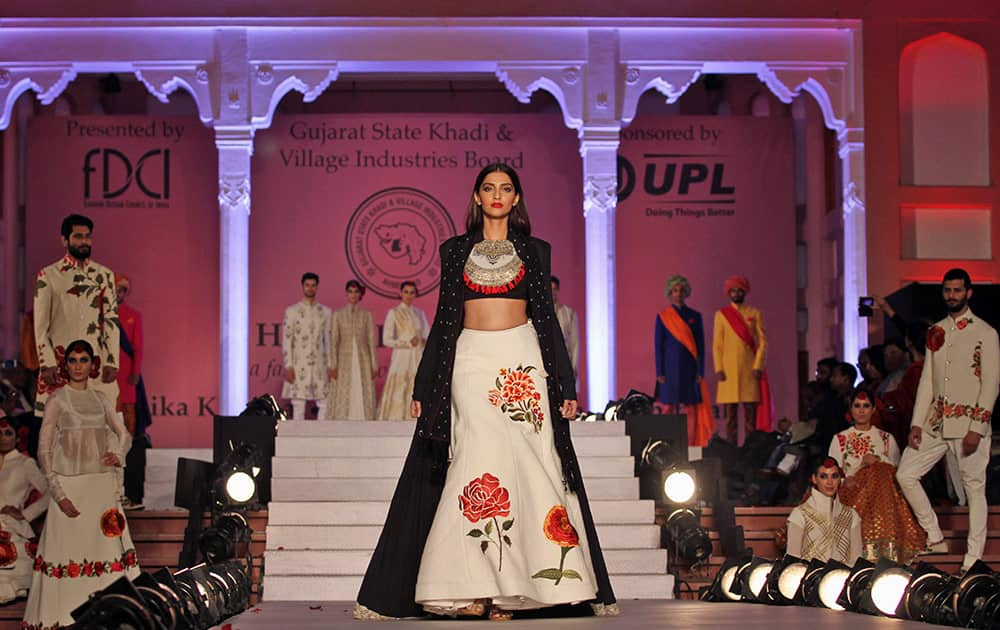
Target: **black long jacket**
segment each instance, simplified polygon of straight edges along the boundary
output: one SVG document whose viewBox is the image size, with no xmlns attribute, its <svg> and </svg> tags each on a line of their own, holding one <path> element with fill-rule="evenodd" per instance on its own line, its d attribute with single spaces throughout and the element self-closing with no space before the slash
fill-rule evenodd
<svg viewBox="0 0 1000 630">
<path fill-rule="evenodd" d="M 381 535 L 359 592 L 358 602 L 376 612 L 391 617 L 421 616 L 424 610 L 414 601 L 416 581 L 423 551 L 443 489 L 451 434 L 451 383 L 457 339 L 462 327 L 464 309 L 462 272 L 473 245 L 484 239 L 480 231 L 451 238 L 441 245 L 442 274 L 437 312 L 416 377 L 413 398 L 421 403 L 422 411 Z M 554 438 L 567 486 L 578 496 L 598 588 L 595 603 L 612 604 L 615 600 L 574 449 L 571 441 L 568 421 L 560 416 L 561 401 L 576 399 L 573 370 L 554 312 L 550 280 L 550 244 L 510 229 L 507 235 L 525 265 L 528 285 L 528 312 L 538 336 L 544 366 L 548 374 L 549 416 L 553 423 Z"/>
</svg>

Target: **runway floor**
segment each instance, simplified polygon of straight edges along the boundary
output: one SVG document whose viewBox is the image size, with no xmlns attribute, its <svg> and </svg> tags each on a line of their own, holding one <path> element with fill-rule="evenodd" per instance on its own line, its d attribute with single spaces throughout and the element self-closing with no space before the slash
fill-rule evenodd
<svg viewBox="0 0 1000 630">
<path fill-rule="evenodd" d="M 924 629 L 941 626 L 804 607 L 781 607 L 747 604 L 718 604 L 677 600 L 632 600 L 621 603 L 622 614 L 618 617 L 529 620 L 515 620 L 501 624 L 505 630 L 547 628 L 639 629 L 688 628 L 807 628 L 811 630 Z M 424 630 L 474 628 L 484 629 L 490 622 L 483 620 L 413 620 L 382 622 L 358 622 L 351 617 L 353 602 L 267 602 L 227 621 L 222 627 L 231 624 L 231 630 L 255 630 L 282 628 L 293 628 L 297 630 L 361 628 L 364 623 L 373 624 L 378 628 L 415 627 Z"/>
</svg>

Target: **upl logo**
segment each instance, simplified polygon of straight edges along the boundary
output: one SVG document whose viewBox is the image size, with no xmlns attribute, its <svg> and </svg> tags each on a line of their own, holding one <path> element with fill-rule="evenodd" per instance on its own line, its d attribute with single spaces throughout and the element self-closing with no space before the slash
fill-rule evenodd
<svg viewBox="0 0 1000 630">
<path fill-rule="evenodd" d="M 725 163 L 709 161 L 713 156 L 707 155 L 689 156 L 654 154 L 645 154 L 642 166 L 642 189 L 649 197 L 662 197 L 670 195 L 669 201 L 688 201 L 691 195 L 706 197 L 703 201 L 730 202 L 734 199 L 735 187 L 725 184 Z M 631 161 L 619 154 L 617 162 L 618 168 L 618 202 L 624 201 L 632 194 L 637 184 L 637 172 Z"/>
<path fill-rule="evenodd" d="M 170 198 L 170 149 L 155 149 L 147 151 L 134 161 L 122 152 L 113 148 L 93 148 L 86 153 L 83 161 L 84 183 L 84 199 L 91 199 L 94 191 L 95 178 L 100 186 L 99 194 L 102 199 L 114 199 L 124 194 L 135 184 L 144 195 L 154 200 L 166 200 Z"/>
</svg>

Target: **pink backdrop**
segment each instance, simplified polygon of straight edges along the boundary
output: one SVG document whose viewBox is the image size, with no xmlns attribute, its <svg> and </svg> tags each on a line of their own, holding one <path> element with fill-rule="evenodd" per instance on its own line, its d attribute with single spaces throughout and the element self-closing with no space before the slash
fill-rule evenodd
<svg viewBox="0 0 1000 630">
<path fill-rule="evenodd" d="M 301 299 L 300 275 L 311 270 L 321 277 L 318 299 L 335 310 L 345 304 L 344 283 L 357 276 L 370 288 L 361 305 L 371 310 L 379 327 L 388 309 L 398 304 L 398 285 L 405 278 L 416 278 L 419 288 L 427 289 L 415 302 L 433 320 L 439 274 L 437 248 L 442 239 L 464 231 L 465 212 L 476 174 L 488 161 L 509 158 L 521 176 L 534 234 L 552 243 L 554 273 L 561 278 L 562 301 L 577 310 L 584 326 L 585 292 L 581 171 L 577 140 L 558 114 L 482 115 L 348 114 L 285 116 L 257 135 L 253 165 L 253 211 L 251 217 L 251 395 L 280 392 L 282 359 L 278 331 L 285 307 Z M 381 373 L 376 386 L 380 390 L 390 358 L 389 348 L 378 349 Z"/>
<path fill-rule="evenodd" d="M 617 274 L 618 384 L 622 394 L 631 387 L 652 393 L 655 376 L 653 341 L 655 315 L 667 305 L 663 289 L 668 276 L 678 272 L 688 278 L 694 291 L 687 304 L 702 314 L 706 333 L 707 374 L 713 401 L 716 387 L 711 352 L 714 312 L 729 302 L 723 291 L 724 278 L 734 274 L 745 274 L 753 285 L 746 302 L 761 309 L 768 336 L 768 369 L 778 417 L 793 413 L 797 407 L 795 214 L 793 198 L 792 122 L 780 119 L 646 116 L 623 131 L 619 177 L 619 203 L 617 209 Z M 673 181 L 668 176 L 673 167 Z"/>
<path fill-rule="evenodd" d="M 63 255 L 59 230 L 63 217 L 74 211 L 94 219 L 93 259 L 131 277 L 132 294 L 128 300 L 143 313 L 145 340 L 144 378 L 154 413 L 154 424 L 150 431 L 156 447 L 208 446 L 211 442 L 212 422 L 218 391 L 218 268 L 219 239 L 215 150 L 211 132 L 195 118 L 128 116 L 104 116 L 100 117 L 32 118 L 29 127 L 28 155 L 26 276 L 32 279 L 37 270 Z M 33 282 L 26 282 L 30 305 Z"/>
</svg>

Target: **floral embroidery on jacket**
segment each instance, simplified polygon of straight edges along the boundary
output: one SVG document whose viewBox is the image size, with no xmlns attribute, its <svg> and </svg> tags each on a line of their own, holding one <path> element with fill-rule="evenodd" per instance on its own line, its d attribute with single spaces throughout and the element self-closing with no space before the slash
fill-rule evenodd
<svg viewBox="0 0 1000 630">
<path fill-rule="evenodd" d="M 982 354 L 982 343 L 980 340 L 975 347 L 973 353 L 973 361 L 970 367 L 971 367 L 976 378 L 981 380 Z"/>
<path fill-rule="evenodd" d="M 541 395 L 536 389 L 535 384 L 529 373 L 537 368 L 533 366 L 525 366 L 519 365 L 513 369 L 502 368 L 495 382 L 496 388 L 488 391 L 488 399 L 490 404 L 497 407 L 513 421 L 530 423 L 536 433 L 540 432 L 544 418 L 540 403 Z"/>
<path fill-rule="evenodd" d="M 938 351 L 943 346 L 945 337 L 945 331 L 941 326 L 935 325 L 928 330 L 926 341 L 926 347 L 934 352 Z"/>
<path fill-rule="evenodd" d="M 498 523 L 497 517 L 506 517 L 510 515 L 510 498 L 508 490 L 500 485 L 499 479 L 486 471 L 482 476 L 474 479 L 467 484 L 459 498 L 459 506 L 465 518 L 475 524 L 485 519 L 490 519 L 482 529 L 477 527 L 469 531 L 466 535 L 475 538 L 486 538 L 480 541 L 481 552 L 485 554 L 491 544 L 497 545 L 499 552 L 498 572 L 502 570 L 503 543 L 512 548 L 512 541 L 508 533 L 514 523 L 513 518 Z M 497 537 L 493 538 L 494 531 Z"/>
<path fill-rule="evenodd" d="M 837 436 L 841 452 L 847 457 L 852 457 L 861 458 L 868 454 L 876 455 L 874 447 L 869 434 L 853 431 L 848 434 L 840 433 Z"/>
<path fill-rule="evenodd" d="M 565 557 L 571 549 L 579 545 L 579 536 L 575 528 L 570 522 L 566 508 L 562 504 L 551 507 L 545 518 L 543 525 L 543 531 L 547 539 L 559 546 L 562 551 L 558 568 L 545 568 L 532 575 L 532 579 L 549 579 L 554 581 L 554 585 L 558 585 L 563 578 L 576 579 L 582 581 L 582 577 L 576 570 L 564 570 Z"/>
<path fill-rule="evenodd" d="M 956 321 L 955 326 L 960 330 L 965 329 L 972 321 L 972 317 L 966 317 Z"/>
<path fill-rule="evenodd" d="M 989 423 L 991 416 L 991 411 L 976 404 L 959 404 L 950 402 L 942 394 L 936 397 L 933 406 L 934 412 L 930 420 L 931 428 L 936 430 L 942 425 L 944 418 L 969 418 L 974 421 Z"/>
</svg>

